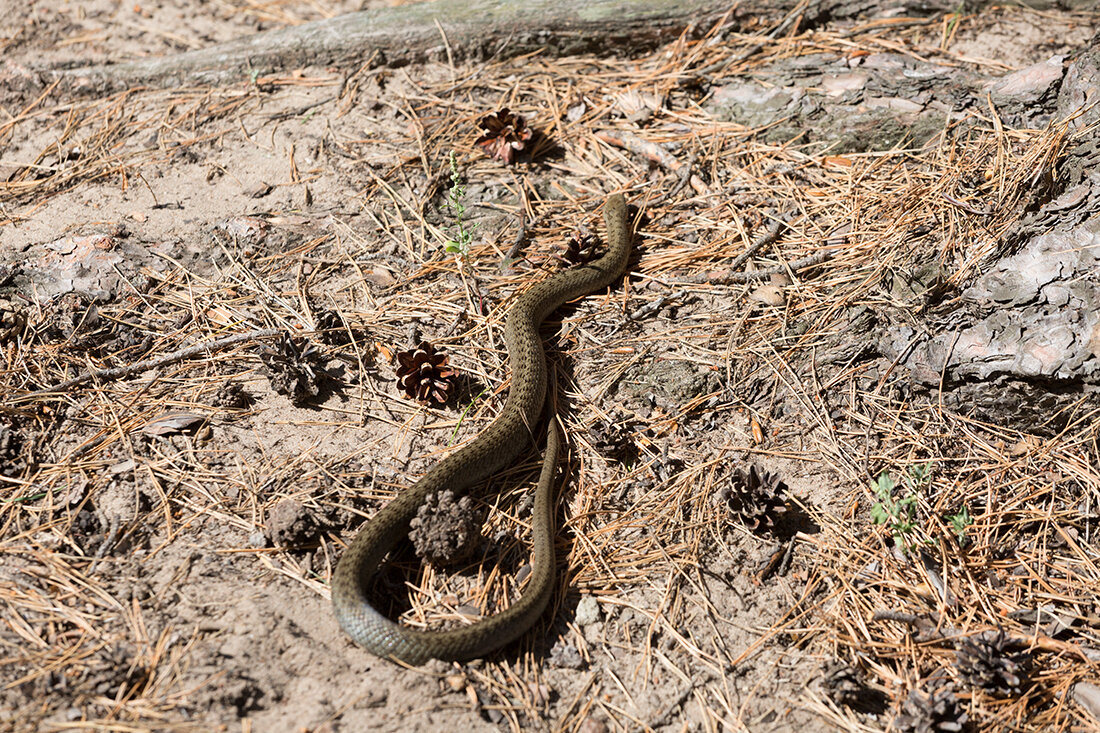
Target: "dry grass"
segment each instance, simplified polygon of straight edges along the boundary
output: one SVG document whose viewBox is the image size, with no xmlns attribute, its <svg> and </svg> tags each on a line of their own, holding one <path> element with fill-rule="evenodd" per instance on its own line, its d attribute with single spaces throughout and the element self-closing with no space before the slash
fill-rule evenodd
<svg viewBox="0 0 1100 733">
<path fill-rule="evenodd" d="M 151 357 L 256 327 L 312 332 L 321 303 L 334 305 L 369 338 L 328 351 L 367 374 L 393 350 L 406 347 L 410 322 L 422 319 L 462 372 L 488 388 L 469 410 L 425 410 L 365 375 L 343 401 L 293 423 L 335 432 L 376 419 L 393 429 L 353 454 L 322 458 L 257 450 L 247 457 L 202 441 L 150 439 L 140 429 L 163 412 L 195 412 L 222 424 L 242 413 L 212 407 L 212 394 L 231 377 L 263 384 L 249 343 L 163 366 L 154 378 L 94 381 L 62 395 L 3 406 L 1 416 L 35 441 L 36 466 L 7 476 L 0 511 L 0 678 L 7 690 L 63 689 L 99 718 L 52 724 L 51 730 L 205 730 L 179 717 L 198 684 L 184 669 L 191 643 L 171 627 L 150 636 L 141 582 L 122 583 L 101 570 L 132 539 L 152 539 L 144 563 L 200 527 L 249 534 L 281 499 L 295 498 L 309 511 L 370 514 L 350 493 L 381 501 L 425 465 L 394 476 L 367 475 L 366 457 L 421 457 L 414 435 L 471 437 L 490 419 L 506 386 L 501 325 L 511 297 L 552 262 L 552 246 L 592 218 L 607 190 L 624 189 L 645 210 L 636 260 L 626 281 L 565 315 L 553 360 L 578 370 L 559 377 L 573 449 L 562 550 L 568 552 L 559 600 L 579 589 L 632 614 L 638 634 L 592 641 L 574 626 L 561 634 L 588 659 L 607 647 L 631 654 L 639 680 L 666 676 L 679 691 L 670 707 L 693 705 L 705 729 L 742 725 L 759 698 L 731 684 L 731 671 L 778 644 L 812 664 L 834 657 L 848 662 L 894 702 L 935 673 L 953 676 L 953 640 L 1000 627 L 1027 640 L 1036 669 L 1023 695 L 1003 701 L 974 691 L 960 695 L 972 718 L 987 730 L 1082 730 L 1098 723 L 1066 695 L 1075 682 L 1100 678 L 1096 607 L 1100 589 L 1095 520 L 1100 493 L 1095 415 L 1083 414 L 1049 440 L 977 421 L 907 398 L 898 373 L 856 360 L 818 369 L 812 355 L 843 342 L 846 314 L 858 308 L 914 310 L 890 297 L 883 280 L 936 257 L 958 285 L 987 268 L 1040 172 L 1055 170 L 1068 143 L 1064 129 L 1004 130 L 994 109 L 951 124 L 922 148 L 839 155 L 797 142 L 766 144 L 762 132 L 715 120 L 685 92 L 699 67 L 731 73 L 810 53 L 933 52 L 947 29 L 920 24 L 781 36 L 731 35 L 719 44 L 685 39 L 641 60 L 541 59 L 448 69 L 420 84 L 404 74 L 405 97 L 377 139 L 336 138 L 341 156 L 377 158 L 362 168 L 361 213 L 377 230 L 342 224 L 281 251 L 255 251 L 228 240 L 216 278 L 177 266 L 148 276 L 149 286 L 100 309 L 102 318 L 152 336 Z M 0 191 L 3 226 L 25 220 L 53 196 L 95 184 L 142 185 L 143 172 L 209 144 L 240 145 L 262 122 L 260 87 L 321 84 L 343 92 L 316 113 L 340 119 L 375 72 L 359 70 L 340 88 L 335 77 L 279 77 L 237 90 L 138 91 L 60 106 L 46 93 L 0 127 L 0 141 L 24 128 L 52 130 L 54 141 Z M 819 532 L 797 534 L 783 613 L 768 629 L 757 618 L 731 619 L 709 602 L 708 561 L 745 554 L 730 545 L 750 541 L 712 501 L 732 461 L 759 457 L 816 466 L 830 506 L 801 497 Z M 656 357 L 712 365 L 716 387 L 629 417 L 638 459 L 620 468 L 600 459 L 588 444 L 588 428 L 612 414 L 617 384 Z M 516 541 L 470 572 L 450 577 L 425 570 L 410 600 L 409 623 L 437 622 L 466 604 L 489 611 L 513 591 L 512 571 L 526 555 Z M 459 261 L 439 255 L 447 223 L 434 216 L 432 196 L 447 184 L 443 160 L 456 148 L 466 180 L 485 184 L 512 225 Z M 107 354 L 34 329 L 3 348 L 3 392 L 12 395 L 132 360 L 127 351 Z M 528 653 L 467 670 L 482 706 L 517 731 L 548 710 L 540 658 Z M 930 559 L 925 565 L 888 548 L 888 532 L 871 524 L 872 479 L 884 471 L 901 478 L 928 463 L 931 482 L 920 491 L 914 540 Z M 531 168 L 504 169 L 472 148 L 477 118 L 502 105 L 518 111 L 561 150 Z M 702 184 L 647 209 L 653 190 L 674 186 L 679 176 L 597 136 L 616 125 L 631 97 L 677 100 L 635 134 L 692 167 Z M 595 667 L 573 697 L 555 708 L 557 728 L 577 731 L 595 714 L 629 730 L 661 723 L 630 714 L 631 685 L 597 676 Z M 225 550 L 227 562 L 260 564 L 323 595 L 339 547 L 337 533 L 326 533 L 308 562 L 286 548 Z M 781 215 L 788 225 L 752 259 L 756 269 L 784 269 L 785 306 L 771 307 L 746 297 L 756 285 L 731 281 L 725 268 Z M 149 489 L 116 524 L 85 532 L 83 507 L 135 472 Z M 506 491 L 485 532 L 523 538 L 522 490 Z M 882 729 L 811 690 L 801 702 L 845 730 Z M 522 207 L 528 223 L 527 261 L 499 273 Z M 624 316 L 661 297 L 679 309 L 678 318 L 630 321 Z M 966 506 L 973 518 L 962 547 L 944 517 Z M 33 325 L 56 319 L 54 305 L 30 302 L 26 316 Z M 735 648 L 724 640 L 730 625 L 755 634 L 756 642 Z M 366 287 L 362 276 L 379 270 L 397 280 L 387 287 Z M 327 172 L 297 169 L 289 185 L 306 186 Z M 1074 630 L 1051 637 L 1046 619 L 1057 616 Z M 821 260 L 803 271 L 786 266 L 808 256 Z"/>
</svg>

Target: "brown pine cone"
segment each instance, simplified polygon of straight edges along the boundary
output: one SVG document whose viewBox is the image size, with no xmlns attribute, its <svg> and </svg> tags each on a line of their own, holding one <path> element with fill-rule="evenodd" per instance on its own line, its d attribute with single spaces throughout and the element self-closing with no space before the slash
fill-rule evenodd
<svg viewBox="0 0 1100 733">
<path fill-rule="evenodd" d="M 261 347 L 259 356 L 267 371 L 268 377 L 275 391 L 289 396 L 293 404 L 299 405 L 307 404 L 319 395 L 321 383 L 329 376 L 323 367 L 324 358 L 319 348 L 307 339 L 294 339 L 284 332 L 276 345 Z"/>
<path fill-rule="evenodd" d="M 594 234 L 586 232 L 574 232 L 567 241 L 561 255 L 562 259 L 571 264 L 581 264 L 586 263 L 593 259 L 596 247 L 600 239 Z"/>
<path fill-rule="evenodd" d="M 399 365 L 397 371 L 398 383 L 409 398 L 424 403 L 442 404 L 446 402 L 453 388 L 456 372 L 447 365 L 447 356 L 436 351 L 434 346 L 423 340 L 415 349 L 396 353 Z"/>
<path fill-rule="evenodd" d="M 719 500 L 727 504 L 732 514 L 753 531 L 764 531 L 771 530 L 781 516 L 787 512 L 787 485 L 775 474 L 767 471 L 754 464 L 747 473 L 743 468 L 736 469 L 727 488 L 722 489 L 718 494 Z"/>
<path fill-rule="evenodd" d="M 989 693 L 1005 697 L 1019 694 L 1026 683 L 1026 667 L 1031 657 L 1027 652 L 1019 650 L 1020 642 L 1009 636 L 1002 630 L 994 631 L 990 630 L 960 641 L 957 645 L 956 656 L 956 666 L 963 677 L 973 686 Z"/>
<path fill-rule="evenodd" d="M 485 150 L 492 158 L 508 164 L 513 163 L 516 153 L 525 149 L 534 138 L 534 133 L 526 124 L 522 116 L 513 113 L 507 108 L 502 108 L 498 111 L 482 117 L 478 124 L 483 133 L 474 143 Z"/>
<path fill-rule="evenodd" d="M 893 720 L 894 728 L 902 733 L 957 733 L 964 730 L 969 717 L 963 710 L 950 684 L 933 688 L 911 689 L 906 700 L 902 703 L 900 712 Z"/>
</svg>

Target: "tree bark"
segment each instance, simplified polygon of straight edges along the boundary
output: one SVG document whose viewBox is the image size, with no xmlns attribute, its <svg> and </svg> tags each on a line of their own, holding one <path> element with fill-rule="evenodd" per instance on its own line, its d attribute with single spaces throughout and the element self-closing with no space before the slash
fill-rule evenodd
<svg viewBox="0 0 1100 733">
<path fill-rule="evenodd" d="M 553 55 L 649 50 L 693 25 L 702 32 L 735 6 L 719 0 L 440 0 L 436 2 L 359 12 L 258 34 L 235 41 L 174 56 L 46 72 L 67 85 L 100 89 L 144 85 L 225 84 L 243 76 L 311 65 L 349 65 L 371 60 L 372 65 L 398 66 L 432 59 L 509 57 L 541 50 Z"/>
</svg>

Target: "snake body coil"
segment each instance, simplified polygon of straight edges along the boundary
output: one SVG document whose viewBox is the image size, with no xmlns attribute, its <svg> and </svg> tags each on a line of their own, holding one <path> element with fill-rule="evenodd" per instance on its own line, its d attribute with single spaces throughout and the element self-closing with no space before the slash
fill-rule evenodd
<svg viewBox="0 0 1100 733">
<path fill-rule="evenodd" d="M 607 227 L 607 251 L 600 259 L 559 273 L 534 286 L 518 298 L 508 316 L 505 331 L 512 381 L 507 401 L 498 417 L 470 443 L 435 464 L 422 478 L 375 514 L 354 538 L 337 565 L 332 580 L 332 600 L 337 621 L 353 640 L 378 656 L 417 665 L 430 659 L 461 660 L 483 656 L 514 640 L 531 627 L 544 610 L 552 592 L 554 576 L 552 479 L 561 442 L 560 431 L 551 419 L 541 474 L 536 490 L 532 521 L 532 571 L 526 591 L 510 608 L 466 627 L 444 631 L 417 631 L 399 625 L 372 608 L 365 594 L 365 586 L 385 555 L 407 534 L 410 522 L 427 496 L 448 487 L 457 493 L 509 465 L 530 442 L 544 407 L 547 384 L 546 360 L 538 330 L 542 321 L 562 304 L 606 286 L 623 274 L 632 245 L 625 201 L 620 193 L 608 198 L 603 216 Z"/>
</svg>

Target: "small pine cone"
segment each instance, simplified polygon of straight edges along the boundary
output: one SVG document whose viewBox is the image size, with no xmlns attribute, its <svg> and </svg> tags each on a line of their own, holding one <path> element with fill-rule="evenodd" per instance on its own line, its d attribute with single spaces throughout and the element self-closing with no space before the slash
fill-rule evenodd
<svg viewBox="0 0 1100 733">
<path fill-rule="evenodd" d="M 35 327 L 46 341 L 72 340 L 73 345 L 81 341 L 76 336 L 85 336 L 99 327 L 100 316 L 93 300 L 79 292 L 70 292 L 62 295 L 52 301 L 48 301 L 43 309 L 43 316 Z"/>
<path fill-rule="evenodd" d="M 21 475 L 30 462 L 29 447 L 26 443 L 26 433 L 14 422 L 0 421 L 0 476 L 17 477 Z"/>
<path fill-rule="evenodd" d="M 445 490 L 428 496 L 410 523 L 409 537 L 419 557 L 437 567 L 446 567 L 460 563 L 469 558 L 477 546 L 480 539 L 480 518 L 474 509 L 472 501 L 467 495 L 457 500 L 452 490 Z"/>
<path fill-rule="evenodd" d="M 581 264 L 589 262 L 593 258 L 599 239 L 596 235 L 588 232 L 574 232 L 567 241 L 561 255 L 562 259 L 571 264 Z"/>
<path fill-rule="evenodd" d="M 125 351 L 130 351 L 126 356 L 135 360 L 150 351 L 153 346 L 153 338 L 149 335 L 142 335 L 137 329 L 127 326 L 113 326 L 111 330 L 115 333 L 114 338 L 109 338 L 95 351 L 101 355 L 116 356 Z"/>
<path fill-rule="evenodd" d="M 421 341 L 417 348 L 395 354 L 399 364 L 397 371 L 398 383 L 409 398 L 424 403 L 444 404 L 449 397 L 454 385 L 454 379 L 456 372 L 447 365 L 447 356 L 437 352 L 431 344 Z"/>
<path fill-rule="evenodd" d="M 14 342 L 24 335 L 27 328 L 27 321 L 26 312 L 12 303 L 0 300 L 0 345 L 10 342 Z M 3 278 L 2 269 L 0 269 L 0 283 Z"/>
<path fill-rule="evenodd" d="M 347 325 L 339 313 L 333 310 L 323 310 L 316 316 L 316 329 L 320 332 L 319 337 L 322 342 L 328 345 L 337 346 L 345 345 L 350 342 Z"/>
<path fill-rule="evenodd" d="M 731 479 L 730 486 L 721 490 L 718 495 L 718 500 L 726 503 L 732 513 L 752 531 L 768 531 L 775 527 L 776 522 L 787 510 L 787 485 L 775 474 L 767 471 L 754 464 L 747 473 L 743 468 L 736 469 Z"/>
<path fill-rule="evenodd" d="M 507 108 L 502 108 L 498 111 L 482 117 L 478 124 L 483 133 L 474 143 L 484 149 L 492 158 L 508 164 L 513 163 L 516 153 L 525 149 L 534 138 L 534 133 L 526 124 L 522 116 L 513 113 Z"/>
<path fill-rule="evenodd" d="M 822 687 L 830 699 L 839 705 L 861 711 L 881 711 L 886 705 L 885 696 L 880 692 L 868 686 L 862 674 L 855 668 L 837 658 L 827 663 L 823 669 Z"/>
<path fill-rule="evenodd" d="M 211 404 L 216 407 L 231 409 L 245 409 L 251 404 L 252 400 L 251 396 L 239 382 L 229 381 L 222 384 L 214 395 L 211 400 Z"/>
<path fill-rule="evenodd" d="M 261 349 L 260 358 L 267 369 L 270 382 L 278 393 L 289 395 L 293 404 L 300 405 L 308 403 L 319 394 L 321 381 L 329 377 L 323 366 L 323 356 L 318 347 L 305 339 L 293 339 L 283 332 L 277 345 L 273 347 L 265 347 Z"/>
<path fill-rule="evenodd" d="M 950 684 L 932 689 L 912 689 L 893 722 L 895 729 L 902 733 L 956 733 L 963 730 L 969 718 L 962 708 Z"/>
<path fill-rule="evenodd" d="M 1003 630 L 986 631 L 958 642 L 956 652 L 956 666 L 961 675 L 971 685 L 989 693 L 1006 697 L 1020 694 L 1027 677 L 1026 667 L 1030 661 L 1030 654 L 1020 650 L 1020 641 L 1008 636 Z"/>
<path fill-rule="evenodd" d="M 600 419 L 590 427 L 589 432 L 593 447 L 602 455 L 609 460 L 618 461 L 624 460 L 630 453 L 634 446 L 632 437 L 633 427 L 622 420 Z"/>
</svg>

